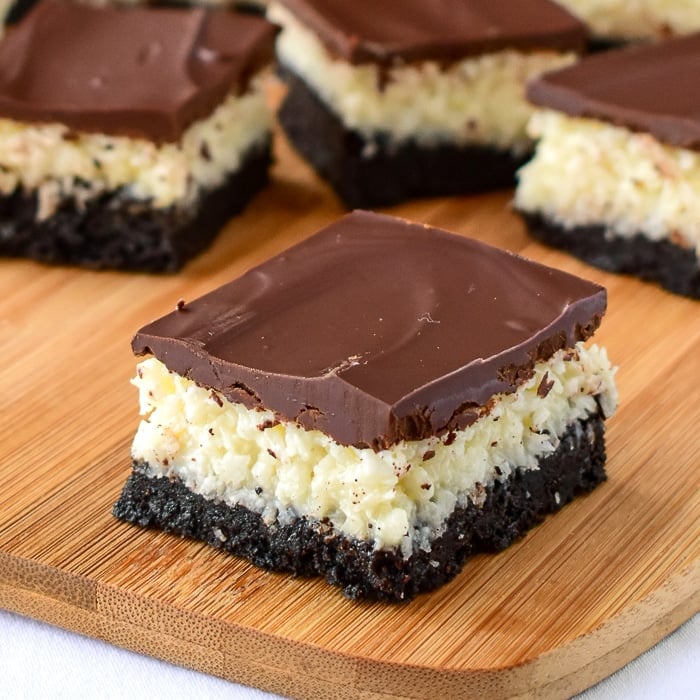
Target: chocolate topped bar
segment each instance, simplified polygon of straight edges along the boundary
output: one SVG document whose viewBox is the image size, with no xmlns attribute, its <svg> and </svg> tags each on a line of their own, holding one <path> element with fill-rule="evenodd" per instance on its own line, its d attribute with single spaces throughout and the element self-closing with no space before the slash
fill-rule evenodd
<svg viewBox="0 0 700 700">
<path fill-rule="evenodd" d="M 73 2 L 43 2 L 19 24 L 10 30 L 0 47 L 0 255 L 28 257 L 43 262 L 153 272 L 175 271 L 209 244 L 232 216 L 240 212 L 269 179 L 272 121 L 264 90 L 264 75 L 272 55 L 276 28 L 260 17 L 213 10 L 95 7 Z"/>
<path fill-rule="evenodd" d="M 595 266 L 652 281 L 675 293 L 700 298 L 700 201 L 697 195 L 700 178 L 700 112 L 696 84 L 700 69 L 700 33 L 652 45 L 618 50 L 585 58 L 574 66 L 544 74 L 528 85 L 527 97 L 541 108 L 530 121 L 529 132 L 538 141 L 535 156 L 519 172 L 514 206 L 522 213 L 532 234 L 540 240 L 566 250 Z"/>
<path fill-rule="evenodd" d="M 556 50 L 581 50 L 585 43 L 586 32 L 582 24 L 566 11 L 548 0 L 393 0 L 373 4 L 370 12 L 364 4 L 342 0 L 279 0 L 313 30 L 332 53 L 353 64 L 374 63 L 387 65 L 430 59 L 449 61 L 506 48 L 525 50 L 548 48 Z"/>
<path fill-rule="evenodd" d="M 332 187 L 349 210 L 381 207 L 420 197 L 459 195 L 513 186 L 515 171 L 528 159 L 533 143 L 524 130 L 533 108 L 524 97 L 526 83 L 541 73 L 573 62 L 585 44 L 585 27 L 564 10 L 548 0 L 523 1 L 519 0 L 423 0 L 376 2 L 369 0 L 340 1 L 282 0 L 269 3 L 267 17 L 282 28 L 277 40 L 277 59 L 288 88 L 277 117 L 291 144 Z"/>
<path fill-rule="evenodd" d="M 114 7 L 88 8 L 77 3 L 50 1 L 39 4 L 20 24 L 8 31 L 0 46 L 0 116 L 27 122 L 60 123 L 79 131 L 146 138 L 157 143 L 177 141 L 190 124 L 209 115 L 229 92 L 245 92 L 249 78 L 272 58 L 274 27 L 256 16 L 197 10 L 164 9 L 143 11 Z"/>
<path fill-rule="evenodd" d="M 138 390 L 142 418 L 131 445 L 132 471 L 112 512 L 125 521 L 199 539 L 267 569 L 322 576 L 352 598 L 367 596 L 389 601 L 408 600 L 453 578 L 471 553 L 503 549 L 547 515 L 605 479 L 604 419 L 612 415 L 618 402 L 613 369 L 603 348 L 582 341 L 594 332 L 606 307 L 606 291 L 597 285 L 444 230 L 357 210 L 223 287 L 191 303 L 179 302 L 176 311 L 142 329 L 132 342 L 136 354 L 154 353 L 138 363 L 133 383 Z"/>
<path fill-rule="evenodd" d="M 697 97 L 697 77 L 700 73 L 700 33 L 653 45 L 628 48 L 587 57 L 576 65 L 542 75 L 528 86 L 527 96 L 535 104 L 557 110 L 574 117 L 588 117 L 605 121 L 637 131 L 649 132 L 664 143 L 688 149 L 700 150 L 700 114 Z"/>
<path fill-rule="evenodd" d="M 132 341 L 135 354 L 152 353 L 172 371 L 220 392 L 231 401 L 275 411 L 279 416 L 325 432 L 342 444 L 385 446 L 403 439 L 418 439 L 472 423 L 493 394 L 512 392 L 529 375 L 534 364 L 592 334 L 605 310 L 607 293 L 599 286 L 486 245 L 427 226 L 359 210 L 335 222 L 312 237 L 221 288 L 142 328 Z"/>
</svg>

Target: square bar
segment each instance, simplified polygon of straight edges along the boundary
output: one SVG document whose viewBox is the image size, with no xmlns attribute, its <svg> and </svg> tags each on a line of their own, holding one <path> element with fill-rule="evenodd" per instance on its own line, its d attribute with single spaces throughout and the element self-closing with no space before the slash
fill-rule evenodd
<svg viewBox="0 0 700 700">
<path fill-rule="evenodd" d="M 590 490 L 605 478 L 604 420 L 617 405 L 613 372 L 604 350 L 584 344 L 597 328 L 606 307 L 606 291 L 595 284 L 444 230 L 358 210 L 228 284 L 142 328 L 132 341 L 135 355 L 152 355 L 140 363 L 134 383 L 140 390 L 142 420 L 132 447 L 133 471 L 113 512 L 123 520 L 197 538 L 246 558 L 263 568 L 324 577 L 352 598 L 368 596 L 391 601 L 407 600 L 453 578 L 471 552 L 500 550 L 579 493 Z"/>
</svg>

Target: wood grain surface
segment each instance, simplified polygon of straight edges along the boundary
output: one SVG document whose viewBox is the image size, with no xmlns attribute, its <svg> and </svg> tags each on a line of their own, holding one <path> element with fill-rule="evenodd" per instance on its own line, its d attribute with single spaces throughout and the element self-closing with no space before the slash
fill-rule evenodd
<svg viewBox="0 0 700 700">
<path fill-rule="evenodd" d="M 575 501 L 502 554 L 475 556 L 452 583 L 403 606 L 349 601 L 323 582 L 269 574 L 202 544 L 116 522 L 110 511 L 130 470 L 129 445 L 138 421 L 136 390 L 128 384 L 135 366 L 129 339 L 141 325 L 173 309 L 179 297 L 189 301 L 307 236 L 342 213 L 340 205 L 278 135 L 271 185 L 225 229 L 213 247 L 176 276 L 162 277 L 44 267 L 26 261 L 0 260 L 0 381 L 1 411 L 0 606 L 160 658 L 294 698 L 483 698 L 566 697 L 597 682 L 658 641 L 700 608 L 700 304 L 635 280 L 606 274 L 529 240 L 519 219 L 508 209 L 512 192 L 415 202 L 385 211 L 460 232 L 598 281 L 609 289 L 609 310 L 596 337 L 619 367 L 620 408 L 608 425 L 608 481 L 590 495 Z"/>
</svg>

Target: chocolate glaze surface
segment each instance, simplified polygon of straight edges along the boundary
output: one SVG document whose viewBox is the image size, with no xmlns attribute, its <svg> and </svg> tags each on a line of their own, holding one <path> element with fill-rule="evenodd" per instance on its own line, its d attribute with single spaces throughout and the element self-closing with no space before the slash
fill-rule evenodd
<svg viewBox="0 0 700 700">
<path fill-rule="evenodd" d="M 140 137 L 159 142 L 176 142 L 188 126 L 209 114 L 231 90 L 244 92 L 252 74 L 271 60 L 276 29 L 261 18 L 243 14 L 206 10 L 102 7 L 94 8 L 77 3 L 50 1 L 40 3 L 20 24 L 10 28 L 0 45 L 0 116 L 28 122 L 59 122 L 75 130 Z"/>
<path fill-rule="evenodd" d="M 596 284 L 446 231 L 371 212 L 356 211 L 334 222 L 319 233 L 220 288 L 142 328 L 131 343 L 136 355 L 152 353 L 173 371 L 221 392 L 231 401 L 267 408 L 310 429 L 319 428 L 341 443 L 381 448 L 403 439 L 419 439 L 466 425 L 476 420 L 476 410 L 498 392 L 512 392 L 529 374 L 534 362 L 593 334 L 606 307 L 606 291 Z"/>
<path fill-rule="evenodd" d="M 510 48 L 525 50 L 543 49 L 583 51 L 586 39 L 586 29 L 580 21 L 550 0 L 411 0 L 293 0 L 278 0 L 314 31 L 333 54 L 354 64 L 375 63 L 386 65 L 429 59 L 449 62 L 468 56 Z"/>
<path fill-rule="evenodd" d="M 599 119 L 637 131 L 649 132 L 665 143 L 694 150 L 700 150 L 700 104 L 697 85 L 700 72 L 700 33 L 652 45 L 633 47 L 601 53 L 585 58 L 576 65 L 540 76 L 528 87 L 527 96 L 535 104 L 557 110 L 572 116 Z"/>
</svg>

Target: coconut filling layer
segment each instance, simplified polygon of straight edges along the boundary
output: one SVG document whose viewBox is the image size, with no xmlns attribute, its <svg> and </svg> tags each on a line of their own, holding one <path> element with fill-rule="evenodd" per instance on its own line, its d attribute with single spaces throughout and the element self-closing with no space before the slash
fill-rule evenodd
<svg viewBox="0 0 700 700">
<path fill-rule="evenodd" d="M 195 203 L 200 192 L 217 187 L 231 174 L 237 171 L 246 155 L 255 145 L 264 143 L 271 131 L 271 118 L 262 89 L 262 77 L 258 74 L 244 95 L 231 94 L 207 117 L 190 125 L 179 142 L 158 144 L 144 139 L 74 131 L 62 124 L 34 124 L 0 118 L 0 193 L 10 196 L 18 187 L 28 193 L 36 191 L 38 196 L 37 219 L 42 220 L 52 215 L 64 199 L 72 198 L 80 205 L 104 193 L 121 189 L 127 199 L 147 201 L 152 208 L 166 208 L 174 205 L 186 207 Z"/>
<path fill-rule="evenodd" d="M 554 111 L 541 111 L 530 121 L 530 133 L 539 140 L 533 159 L 519 170 L 519 182 L 515 194 L 515 207 L 521 211 L 540 214 L 566 229 L 582 226 L 603 225 L 615 236 L 631 237 L 641 233 L 652 240 L 671 239 L 673 243 L 700 250 L 700 152 L 665 145 L 647 133 L 637 133 L 593 119 L 571 117 Z"/>
<path fill-rule="evenodd" d="M 140 362 L 134 384 L 139 389 L 142 419 L 131 448 L 134 461 L 146 464 L 148 476 L 178 478 L 193 492 L 233 505 L 239 504 L 262 515 L 265 522 L 289 522 L 301 516 L 317 520 L 327 518 L 337 530 L 350 537 L 373 541 L 376 548 L 400 547 L 406 557 L 416 548 L 428 550 L 456 505 L 466 505 L 468 498 L 481 506 L 485 486 L 497 479 L 506 479 L 515 467 L 536 469 L 540 458 L 555 451 L 568 425 L 601 409 L 607 417 L 614 412 L 617 401 L 614 373 L 603 348 L 578 344 L 574 350 L 562 351 L 536 366 L 534 376 L 513 393 L 497 396 L 490 410 L 469 427 L 447 436 L 400 443 L 382 452 L 341 445 L 318 430 L 306 430 L 293 422 L 279 421 L 272 411 L 250 410 L 169 370 L 154 357 Z M 551 386 L 544 397 L 541 386 Z"/>
<path fill-rule="evenodd" d="M 556 0 L 559 4 L 565 7 L 590 27 L 594 35 L 601 38 L 616 39 L 646 39 L 663 38 L 671 34 L 685 34 L 700 30 L 700 3 L 696 0 Z"/>
<path fill-rule="evenodd" d="M 0 39 L 4 35 L 5 29 L 5 25 L 6 19 L 14 3 L 14 0 L 0 0 Z"/>
<path fill-rule="evenodd" d="M 524 97 L 524 86 L 531 79 L 546 71 L 572 63 L 576 55 L 544 51 L 525 54 L 509 50 L 467 58 L 443 68 L 436 60 L 382 69 L 373 64 L 353 65 L 333 57 L 313 32 L 300 22 L 285 8 L 272 2 L 268 11 L 268 19 L 284 27 L 277 39 L 277 54 L 280 62 L 304 80 L 348 129 L 357 131 L 370 143 L 380 137 L 395 145 L 410 139 L 428 147 L 446 142 L 462 146 L 470 144 L 486 145 L 520 154 L 530 150 L 533 144 L 526 133 L 526 124 L 533 110 Z"/>
</svg>

